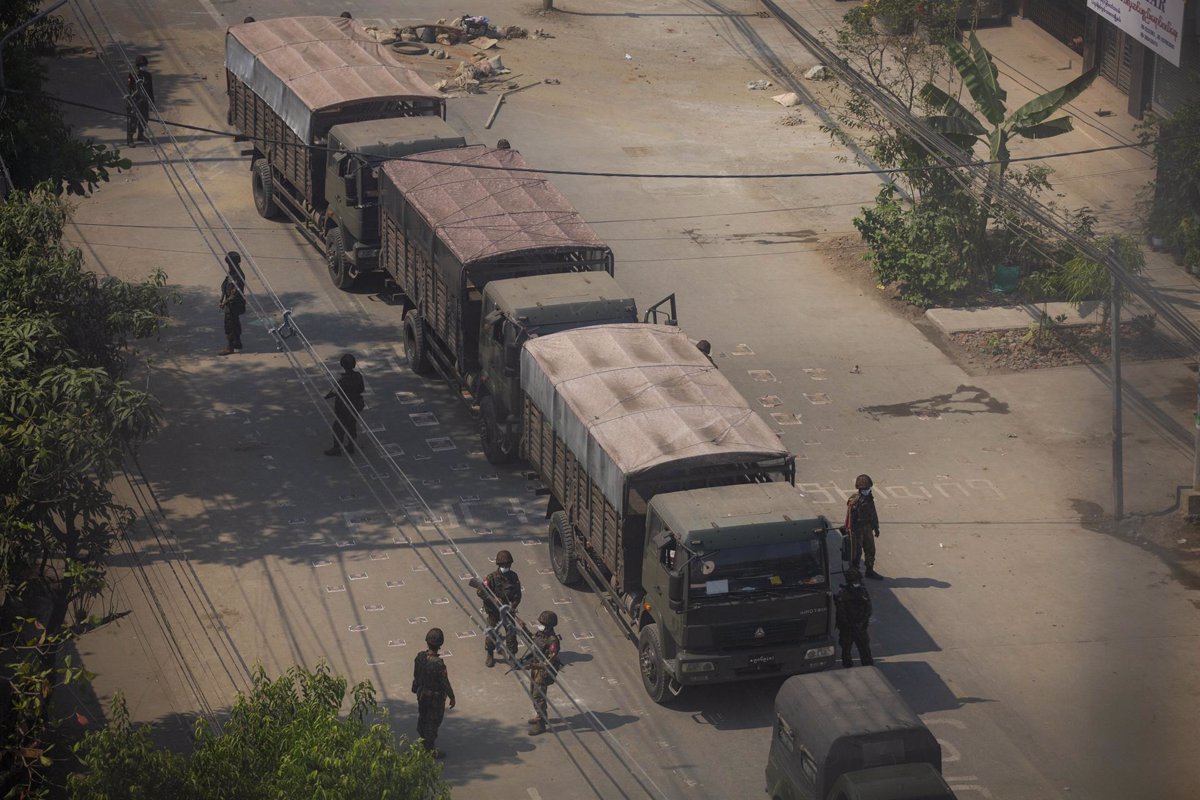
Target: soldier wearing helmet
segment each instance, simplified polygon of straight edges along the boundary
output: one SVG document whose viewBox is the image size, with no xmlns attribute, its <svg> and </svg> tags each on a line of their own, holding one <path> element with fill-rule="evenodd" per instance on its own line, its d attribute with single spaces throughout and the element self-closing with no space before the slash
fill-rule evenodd
<svg viewBox="0 0 1200 800">
<path fill-rule="evenodd" d="M 503 634 L 505 651 L 502 655 L 515 660 L 518 645 L 515 625 L 513 619 L 522 598 L 522 587 L 518 574 L 512 569 L 513 557 L 509 551 L 500 549 L 495 558 L 496 570 L 489 574 L 476 589 L 483 603 L 481 610 L 487 619 L 488 631 L 485 637 L 485 667 L 493 667 L 495 663 L 495 651 L 499 639 Z"/>
<path fill-rule="evenodd" d="M 137 142 L 146 142 L 145 131 L 148 123 L 150 103 L 155 101 L 152 75 L 148 70 L 148 58 L 140 54 L 134 61 L 134 71 L 127 74 L 127 146 L 133 146 L 135 134 Z"/>
<path fill-rule="evenodd" d="M 539 735 L 547 730 L 547 706 L 546 689 L 555 682 L 557 672 L 561 665 L 560 659 L 561 637 L 554 632 L 558 621 L 556 613 L 546 610 L 539 615 L 537 629 L 533 635 L 530 647 L 523 659 L 528 665 L 530 671 L 531 687 L 531 695 L 536 716 L 529 720 L 530 727 L 529 735 Z"/>
<path fill-rule="evenodd" d="M 440 647 L 444 644 L 444 635 L 441 628 L 430 628 L 425 637 L 427 650 L 417 655 L 414 662 L 413 693 L 417 695 L 418 713 L 418 734 L 426 749 L 436 758 L 442 758 L 444 754 L 434 748 L 436 737 L 446 709 L 446 700 L 449 699 L 449 708 L 454 708 L 456 704 L 455 696 L 449 680 L 445 664 L 439 654 Z"/>
<path fill-rule="evenodd" d="M 857 647 L 861 664 L 866 667 L 873 664 L 869 641 L 868 628 L 872 612 L 872 605 L 868 591 L 862 584 L 862 575 L 856 567 L 852 567 L 845 572 L 845 583 L 835 597 L 836 619 L 843 666 L 849 668 L 853 666 L 851 646 Z"/>
<path fill-rule="evenodd" d="M 865 561 L 865 576 L 879 581 L 883 577 L 875 571 L 876 549 L 875 539 L 880 536 L 879 523 L 873 495 L 873 482 L 869 475 L 863 474 L 857 477 L 855 483 L 856 492 L 847 500 L 845 530 L 851 540 L 852 564 L 858 568 L 861 559 Z"/>
<path fill-rule="evenodd" d="M 363 395 L 365 391 L 365 383 L 361 374 L 355 370 L 357 360 L 352 353 L 346 353 L 341 356 L 339 363 L 344 373 L 338 377 L 336 387 L 325 395 L 326 399 L 335 398 L 334 411 L 335 421 L 332 427 L 335 441 L 332 447 L 325 451 L 325 455 L 336 456 L 341 454 L 344 446 L 346 453 L 354 454 L 357 434 L 357 414 L 365 409 Z"/>
</svg>

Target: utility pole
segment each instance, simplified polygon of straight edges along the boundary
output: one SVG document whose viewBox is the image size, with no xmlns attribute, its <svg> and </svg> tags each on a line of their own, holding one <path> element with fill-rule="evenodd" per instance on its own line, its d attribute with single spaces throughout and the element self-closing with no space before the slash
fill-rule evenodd
<svg viewBox="0 0 1200 800">
<path fill-rule="evenodd" d="M 1123 440 L 1120 335 L 1121 288 L 1114 271 L 1110 276 L 1111 311 L 1110 315 L 1111 337 L 1110 346 L 1111 356 L 1112 410 L 1112 488 L 1113 518 L 1119 522 L 1124 515 L 1123 478 Z M 1121 266 L 1114 253 L 1113 263 L 1117 266 Z"/>
</svg>

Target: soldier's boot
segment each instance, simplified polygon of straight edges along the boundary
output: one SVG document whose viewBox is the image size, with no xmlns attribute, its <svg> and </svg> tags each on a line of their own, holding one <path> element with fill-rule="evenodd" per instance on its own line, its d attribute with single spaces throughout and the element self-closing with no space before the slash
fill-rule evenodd
<svg viewBox="0 0 1200 800">
<path fill-rule="evenodd" d="M 540 716 L 529 720 L 530 727 L 527 735 L 534 736 L 539 735 L 547 731 L 547 727 L 546 722 Z"/>
<path fill-rule="evenodd" d="M 491 668 L 495 666 L 495 661 L 494 652 L 490 650 L 486 651 L 485 666 Z"/>
<path fill-rule="evenodd" d="M 868 567 L 865 573 L 865 577 L 877 580 L 884 580 L 883 576 L 875 571 L 873 567 Z"/>
</svg>

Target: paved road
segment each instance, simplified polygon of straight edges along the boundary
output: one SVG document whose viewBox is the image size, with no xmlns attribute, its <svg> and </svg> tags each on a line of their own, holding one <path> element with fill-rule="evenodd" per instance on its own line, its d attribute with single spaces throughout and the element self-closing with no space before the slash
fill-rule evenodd
<svg viewBox="0 0 1200 800">
<path fill-rule="evenodd" d="M 519 469 L 492 470 L 478 451 L 473 416 L 446 388 L 406 370 L 395 310 L 372 293 L 344 294 L 330 288 L 321 259 L 284 226 L 256 218 L 238 145 L 214 136 L 180 137 L 200 181 L 326 364 L 347 348 L 359 353 L 369 389 L 367 414 L 381 447 L 355 463 L 319 455 L 328 444 L 320 365 L 275 352 L 264 329 L 280 322 L 261 280 L 250 283 L 263 318 L 247 330 L 247 355 L 220 360 L 219 267 L 168 180 L 181 166 L 178 150 L 134 150 L 135 169 L 82 205 L 72 235 L 97 269 L 128 276 L 162 264 L 181 294 L 176 324 L 154 347 L 147 380 L 168 407 L 168 428 L 147 450 L 127 492 L 152 513 L 135 548 L 117 564 L 118 600 L 136 608 L 132 621 L 83 643 L 101 699 L 124 688 L 138 717 L 176 725 L 181 715 L 220 711 L 256 661 L 272 672 L 324 658 L 345 675 L 373 681 L 402 733 L 413 733 L 409 667 L 425 628 L 436 623 L 449 633 L 449 666 L 461 700 L 443 728 L 447 778 L 463 790 L 507 797 L 745 797 L 760 792 L 776 681 L 698 691 L 668 710 L 646 701 L 633 652 L 590 596 L 555 583 L 545 549 L 544 501 Z M 1105 420 L 1102 389 L 1084 369 L 1046 376 L 969 377 L 824 249 L 875 190 L 871 179 L 752 181 L 562 177 L 553 180 L 616 249 L 618 278 L 644 303 L 677 291 L 684 328 L 715 343 L 718 364 L 798 453 L 802 486 L 835 517 L 857 472 L 876 478 L 883 528 L 874 631 L 885 671 L 943 742 L 947 777 L 961 797 L 1187 797 L 1200 780 L 1195 738 L 1196 609 L 1165 567 L 1140 548 L 1087 529 L 1080 519 L 1104 495 L 1095 442 L 1080 438 Z M 537 165 L 598 170 L 724 174 L 836 170 L 839 155 L 806 109 L 799 124 L 781 124 L 786 112 L 743 87 L 773 63 L 808 64 L 771 20 L 720 14 L 708 3 L 641 3 L 636 19 L 617 3 L 599 2 L 578 13 L 533 18 L 509 3 L 480 4 L 471 11 L 555 33 L 554 39 L 509 43 L 502 56 L 515 73 L 562 82 L 524 92 L 504 107 L 492 131 L 482 131 L 491 96 L 452 100 L 451 121 L 478 142 L 506 136 Z M 79 6 L 114 65 L 122 55 L 105 37 L 151 50 L 164 114 L 217 127 L 223 119 L 220 17 L 239 22 L 251 3 L 104 3 L 105 30 L 89 1 Z M 528 591 L 524 612 L 553 608 L 560 616 L 571 663 L 552 699 L 560 719 L 551 736 L 525 737 L 529 705 L 517 676 L 483 668 L 479 623 L 466 582 L 500 546 L 512 549 Z M 81 55 L 64 62 L 63 84 L 85 97 L 116 96 L 97 60 Z M 114 139 L 113 118 L 80 117 L 94 134 Z M 356 17 L 393 19 L 384 4 L 358 3 Z M 404 13 L 424 19 L 450 14 L 424 1 Z M 327 11 L 321 4 L 292 2 L 294 13 Z M 738 15 L 756 11 L 751 3 L 730 4 Z"/>
</svg>

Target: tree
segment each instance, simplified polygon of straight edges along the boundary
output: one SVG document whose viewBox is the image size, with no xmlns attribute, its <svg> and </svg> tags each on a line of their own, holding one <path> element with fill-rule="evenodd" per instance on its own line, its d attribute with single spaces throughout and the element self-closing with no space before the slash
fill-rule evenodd
<svg viewBox="0 0 1200 800">
<path fill-rule="evenodd" d="M 348 718 L 338 716 L 346 697 L 347 681 L 321 663 L 312 671 L 296 666 L 272 682 L 260 666 L 254 671 L 250 693 L 240 693 L 228 718 L 219 732 L 202 719 L 196 723 L 194 748 L 188 755 L 177 755 L 154 746 L 148 726 L 132 726 L 123 698 L 115 697 L 109 726 L 86 735 L 75 750 L 85 770 L 69 777 L 70 796 L 75 800 L 117 800 L 166 796 L 175 800 L 206 800 L 218 797 L 233 800 L 272 800 L 287 798 L 442 800 L 449 798 L 449 788 L 441 779 L 441 767 L 423 747 L 398 741 L 386 723 L 386 710 L 376 701 L 371 683 L 364 680 L 349 691 L 352 701 Z"/>
<path fill-rule="evenodd" d="M 83 268 L 81 252 L 64 248 L 60 240 L 69 210 L 48 183 L 31 192 L 15 191 L 0 206 L 0 523 L 4 544 L 0 551 L 0 764 L 0 796 L 16 787 L 22 797 L 43 796 L 42 772 L 52 757 L 55 724 L 49 700 L 55 687 L 88 677 L 60 657 L 64 645 L 116 615 L 98 619 L 89 610 L 104 589 L 106 561 L 133 513 L 118 502 L 107 486 L 127 455 L 156 431 L 159 411 L 152 397 L 125 380 L 129 340 L 154 334 L 164 322 L 169 298 L 160 291 L 166 277 L 160 272 L 135 285 L 112 278 L 101 280 Z"/>
<path fill-rule="evenodd" d="M 46 73 L 40 57 L 54 52 L 58 42 L 70 37 L 70 31 L 61 17 L 51 15 L 32 25 L 8 43 L 3 53 L 6 88 L 10 90 L 0 98 L 0 159 L 7 167 L 15 187 L 28 190 L 48 179 L 56 191 L 66 190 L 70 194 L 87 194 L 109 178 L 110 171 L 130 168 L 131 163 L 116 150 L 90 140 L 81 140 L 74 137 L 57 103 L 43 96 Z M 37 14 L 41 3 L 37 0 L 5 0 L 0 6 L 0 33 L 10 30 Z"/>
</svg>

